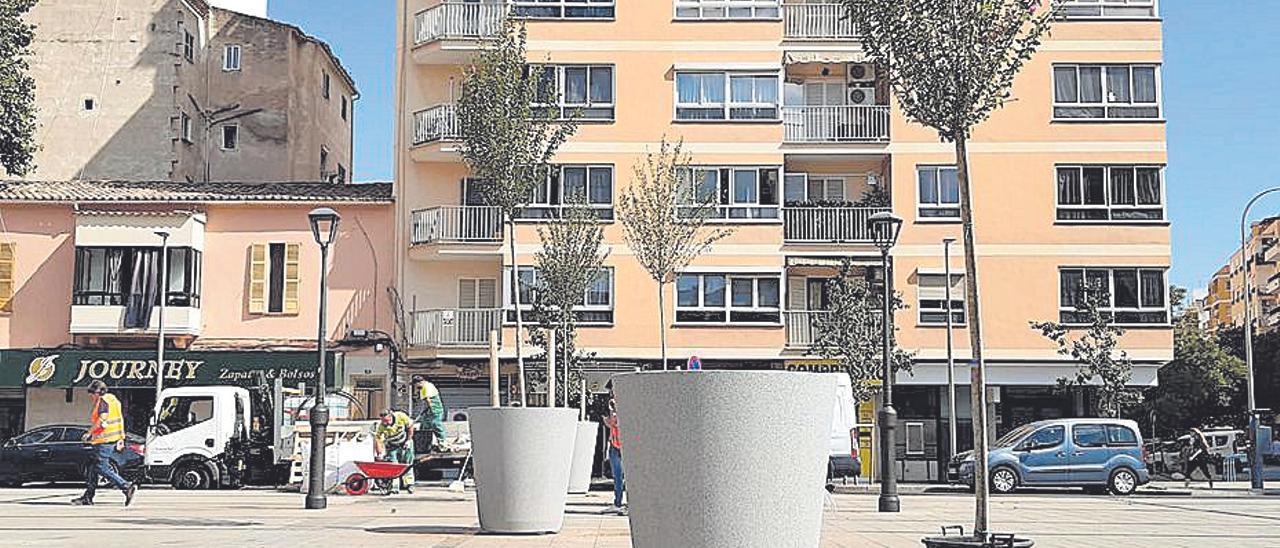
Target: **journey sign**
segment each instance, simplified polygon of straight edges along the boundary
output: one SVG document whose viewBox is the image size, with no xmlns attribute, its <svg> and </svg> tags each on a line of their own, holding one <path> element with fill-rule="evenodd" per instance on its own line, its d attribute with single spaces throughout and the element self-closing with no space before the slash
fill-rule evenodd
<svg viewBox="0 0 1280 548">
<path fill-rule="evenodd" d="M 0 354 L 0 387 L 50 387 L 59 388 L 85 386 L 94 380 L 101 380 L 113 387 L 154 386 L 156 377 L 161 371 L 154 352 L 101 350 L 2 350 Z M 203 385 L 227 385 L 252 386 L 280 379 L 286 384 L 315 381 L 318 368 L 317 353 L 302 351 L 208 351 L 190 352 L 170 351 L 165 354 L 163 373 L 166 386 Z M 332 382 L 341 364 L 340 358 L 331 352 L 327 355 L 326 382 Z"/>
</svg>

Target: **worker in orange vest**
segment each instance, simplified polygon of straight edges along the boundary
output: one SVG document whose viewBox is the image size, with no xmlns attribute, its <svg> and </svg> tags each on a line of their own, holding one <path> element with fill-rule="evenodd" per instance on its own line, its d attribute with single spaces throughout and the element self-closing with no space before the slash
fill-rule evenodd
<svg viewBox="0 0 1280 548">
<path fill-rule="evenodd" d="M 129 506 L 136 492 L 136 485 L 126 482 L 111 464 L 118 461 L 116 456 L 125 448 L 124 419 L 121 403 L 115 396 L 109 393 L 106 384 L 100 380 L 95 380 L 90 383 L 88 390 L 93 399 L 90 421 L 91 429 L 85 434 L 84 439 L 92 448 L 86 481 L 86 491 L 82 496 L 71 501 L 73 505 L 86 506 L 93 505 L 99 476 L 105 477 L 112 485 L 121 490 L 125 498 L 124 505 Z"/>
</svg>

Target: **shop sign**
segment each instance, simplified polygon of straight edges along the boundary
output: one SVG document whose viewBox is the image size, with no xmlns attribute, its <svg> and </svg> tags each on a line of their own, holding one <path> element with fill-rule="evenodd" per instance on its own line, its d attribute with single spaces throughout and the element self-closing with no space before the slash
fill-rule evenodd
<svg viewBox="0 0 1280 548">
<path fill-rule="evenodd" d="M 95 380 L 101 380 L 114 387 L 153 386 L 160 370 L 153 352 L 142 351 L 86 350 L 0 350 L 0 387 L 54 387 L 58 388 L 84 386 Z M 165 384 L 171 386 L 196 385 L 228 385 L 251 386 L 280 379 L 287 385 L 303 382 L 314 382 L 317 370 L 315 353 L 299 351 L 228 351 L 182 352 L 166 352 L 163 370 Z M 326 381 L 332 382 L 341 363 L 334 353 L 328 353 Z"/>
<path fill-rule="evenodd" d="M 789 371 L 819 373 L 834 373 L 845 372 L 835 360 L 789 360 L 784 362 L 782 369 Z"/>
</svg>

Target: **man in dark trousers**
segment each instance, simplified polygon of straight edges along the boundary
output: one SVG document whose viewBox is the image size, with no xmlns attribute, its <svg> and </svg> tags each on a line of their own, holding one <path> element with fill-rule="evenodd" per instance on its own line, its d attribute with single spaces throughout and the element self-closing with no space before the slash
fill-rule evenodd
<svg viewBox="0 0 1280 548">
<path fill-rule="evenodd" d="M 1186 456 L 1184 460 L 1184 477 L 1185 485 L 1189 487 L 1192 477 L 1192 473 L 1198 469 L 1202 471 L 1207 479 L 1211 490 L 1213 486 L 1213 477 L 1210 465 L 1213 456 L 1209 445 L 1202 431 L 1197 428 L 1191 428 Z"/>
<path fill-rule="evenodd" d="M 123 409 L 118 399 L 108 392 L 106 384 L 100 380 L 95 380 L 90 383 L 88 390 L 93 399 L 90 419 L 91 427 L 83 439 L 91 445 L 90 458 L 86 480 L 86 491 L 82 496 L 71 501 L 73 505 L 86 506 L 93 505 L 99 477 L 104 477 L 124 494 L 124 506 L 129 506 L 136 492 L 136 485 L 126 482 L 111 465 L 117 458 L 117 454 L 124 450 L 125 442 Z"/>
</svg>

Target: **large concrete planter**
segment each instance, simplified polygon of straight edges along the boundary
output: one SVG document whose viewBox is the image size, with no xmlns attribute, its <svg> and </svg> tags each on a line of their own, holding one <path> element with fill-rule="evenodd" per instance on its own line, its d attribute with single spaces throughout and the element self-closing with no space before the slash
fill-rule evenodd
<svg viewBox="0 0 1280 548">
<path fill-rule="evenodd" d="M 562 526 L 577 425 L 577 410 L 558 408 L 503 408 L 480 407 L 468 409 L 471 434 L 480 528 L 487 533 L 557 533 Z"/>
<path fill-rule="evenodd" d="M 594 459 L 599 430 L 599 424 L 591 421 L 583 421 L 578 423 L 569 484 L 568 493 L 573 494 L 583 494 L 589 491 L 591 484 Z"/>
<path fill-rule="evenodd" d="M 637 548 L 661 548 L 681 546 L 740 548 L 818 547 L 820 539 L 829 436 L 836 385 L 833 376 L 807 373 L 758 371 L 677 371 L 627 374 L 614 377 L 633 545 Z"/>
</svg>

